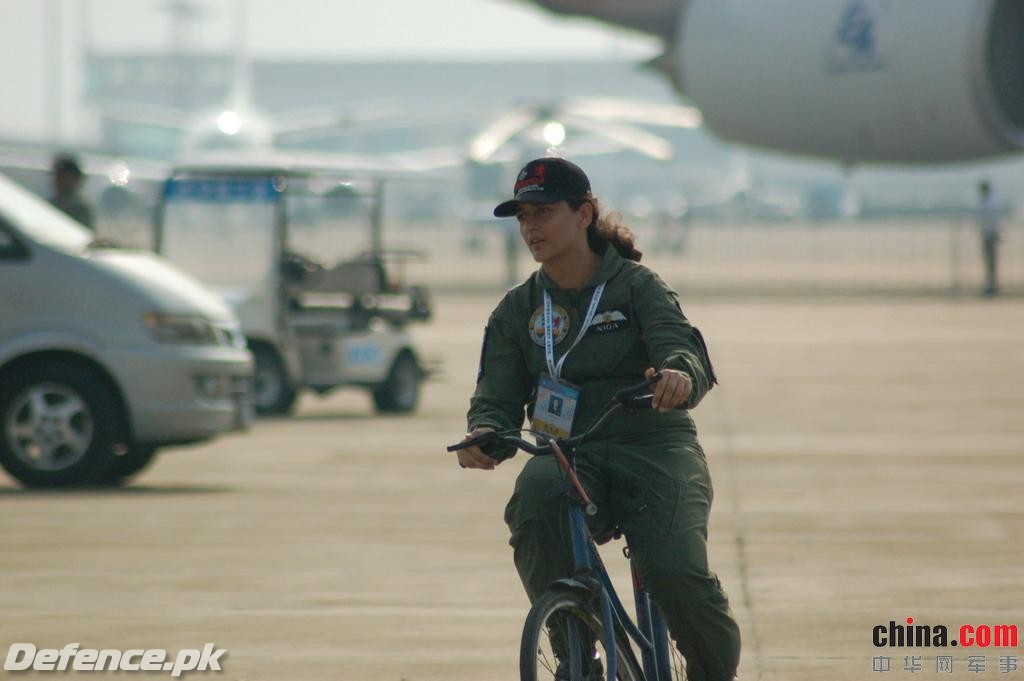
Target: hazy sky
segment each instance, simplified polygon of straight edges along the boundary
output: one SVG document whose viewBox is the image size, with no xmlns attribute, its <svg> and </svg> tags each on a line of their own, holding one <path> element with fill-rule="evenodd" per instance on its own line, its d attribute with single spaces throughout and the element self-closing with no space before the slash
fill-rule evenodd
<svg viewBox="0 0 1024 681">
<path fill-rule="evenodd" d="M 253 57 L 316 57 L 340 59 L 371 59 L 411 57 L 426 59 L 551 59 L 581 57 L 610 57 L 636 60 L 655 53 L 654 41 L 583 21 L 557 18 L 518 0 L 192 0 L 203 16 L 182 34 L 187 46 L 198 51 L 227 51 L 235 41 L 240 7 L 247 7 L 245 42 Z M 52 126 L 47 103 L 57 91 L 50 83 L 55 54 L 60 54 L 63 111 L 72 111 L 81 85 L 79 74 L 81 46 L 91 44 L 96 51 L 165 51 L 173 42 L 168 0 L 0 0 L 0 54 L 4 95 L 0 99 L 0 137 L 41 136 Z M 75 134 L 74 125 L 65 112 L 62 134 Z"/>
</svg>

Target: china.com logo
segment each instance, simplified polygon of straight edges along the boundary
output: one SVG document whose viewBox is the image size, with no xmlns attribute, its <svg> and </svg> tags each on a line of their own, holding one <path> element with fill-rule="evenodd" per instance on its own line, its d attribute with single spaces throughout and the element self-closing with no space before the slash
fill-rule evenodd
<svg viewBox="0 0 1024 681">
<path fill-rule="evenodd" d="M 892 620 L 887 625 L 878 625 L 873 628 L 872 639 L 874 647 L 976 647 L 980 648 L 997 647 L 1018 647 L 1018 626 L 1005 624 L 997 625 L 983 625 L 964 624 L 957 628 L 959 638 L 950 639 L 949 634 L 950 628 L 944 625 L 933 625 L 915 624 L 913 617 L 907 617 L 904 625 Z"/>
</svg>

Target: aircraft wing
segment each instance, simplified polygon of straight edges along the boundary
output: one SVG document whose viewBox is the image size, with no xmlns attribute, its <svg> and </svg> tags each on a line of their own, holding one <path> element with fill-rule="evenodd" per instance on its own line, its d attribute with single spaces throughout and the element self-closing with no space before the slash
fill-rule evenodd
<svg viewBox="0 0 1024 681">
<path fill-rule="evenodd" d="M 101 105 L 103 118 L 120 122 L 137 124 L 182 131 L 188 130 L 193 118 L 190 114 L 180 109 L 142 102 L 107 99 L 103 99 Z"/>
<path fill-rule="evenodd" d="M 647 126 L 689 129 L 700 127 L 702 123 L 701 113 L 692 107 L 660 104 L 606 97 L 577 97 L 564 100 L 529 102 L 516 106 L 496 119 L 473 139 L 467 153 L 471 160 L 480 163 L 493 161 L 505 145 L 520 137 L 533 140 L 533 144 L 563 146 L 565 151 L 587 147 L 620 150 L 629 149 L 659 160 L 669 160 L 673 154 L 672 146 L 667 140 L 640 127 Z M 537 131 L 550 124 L 558 124 L 566 134 L 562 143 L 546 140 L 546 134 Z M 601 137 L 604 141 L 595 144 L 595 139 L 580 140 L 580 131 L 592 138 Z"/>
<path fill-rule="evenodd" d="M 583 117 L 567 116 L 566 121 L 571 125 L 601 136 L 619 144 L 624 147 L 661 161 L 672 160 L 674 153 L 671 143 L 663 138 L 645 131 L 632 125 L 613 122 L 597 121 Z"/>
<path fill-rule="evenodd" d="M 174 164 L 180 167 L 199 166 L 225 169 L 234 167 L 245 168 L 259 167 L 266 168 L 300 169 L 384 178 L 424 176 L 431 172 L 461 167 L 465 161 L 464 151 L 453 147 L 438 147 L 396 153 L 374 154 L 268 150 L 235 150 L 191 153 L 181 158 Z"/>
<path fill-rule="evenodd" d="M 88 150 L 78 151 L 70 150 L 65 146 L 60 147 L 0 142 L 0 169 L 8 172 L 49 176 L 53 158 L 58 153 L 67 153 L 71 151 L 78 159 L 84 173 L 88 178 L 118 186 L 125 186 L 134 182 L 159 182 L 165 179 L 169 164 L 160 161 L 119 157 Z"/>
<path fill-rule="evenodd" d="M 437 147 L 401 152 L 378 154 L 345 154 L 310 152 L 291 155 L 300 163 L 327 169 L 340 169 L 359 174 L 383 177 L 422 176 L 434 171 L 459 168 L 466 162 L 463 150 L 453 147 Z"/>
<path fill-rule="evenodd" d="M 407 111 L 396 104 L 384 102 L 364 102 L 355 107 L 326 106 L 284 112 L 274 115 L 270 122 L 275 143 L 285 144 L 329 137 L 384 121 L 392 121 L 408 117 Z"/>
<path fill-rule="evenodd" d="M 536 121 L 540 115 L 536 106 L 524 105 L 513 109 L 496 120 L 475 138 L 470 144 L 469 155 L 470 159 L 476 162 L 486 162 L 497 152 L 499 148 Z"/>
<path fill-rule="evenodd" d="M 700 111 L 694 107 L 679 105 L 668 105 L 642 101 L 605 97 L 582 97 L 573 99 L 566 103 L 565 110 L 571 115 L 585 117 L 592 120 L 691 129 L 701 127 L 703 120 Z"/>
</svg>

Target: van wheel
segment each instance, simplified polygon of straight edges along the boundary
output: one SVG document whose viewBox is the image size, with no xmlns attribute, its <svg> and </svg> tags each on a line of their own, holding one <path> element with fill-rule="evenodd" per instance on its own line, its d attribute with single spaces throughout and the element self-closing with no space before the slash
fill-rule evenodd
<svg viewBox="0 0 1024 681">
<path fill-rule="evenodd" d="M 397 358 L 392 366 L 387 379 L 384 383 L 374 388 L 373 397 L 377 410 L 382 413 L 408 413 L 414 411 L 418 403 L 422 373 L 412 355 L 407 352 L 403 352 Z"/>
<path fill-rule="evenodd" d="M 92 484 L 111 463 L 118 422 L 114 398 L 92 372 L 67 363 L 30 366 L 15 371 L 0 389 L 0 465 L 26 487 L 59 487 Z"/>
<path fill-rule="evenodd" d="M 115 486 L 122 485 L 131 477 L 137 474 L 147 467 L 155 459 L 157 452 L 157 447 L 132 445 L 122 454 L 115 454 L 109 466 L 100 473 L 97 480 L 99 484 Z"/>
<path fill-rule="evenodd" d="M 253 401 L 257 413 L 267 415 L 278 415 L 290 413 L 294 405 L 297 395 L 296 391 L 291 385 L 284 365 L 277 353 L 264 345 L 251 348 L 255 361 L 255 369 L 253 383 Z"/>
</svg>

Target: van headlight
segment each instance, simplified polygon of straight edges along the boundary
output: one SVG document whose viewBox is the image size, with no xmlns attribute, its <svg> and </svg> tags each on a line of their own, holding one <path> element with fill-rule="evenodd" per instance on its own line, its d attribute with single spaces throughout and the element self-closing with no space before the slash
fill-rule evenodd
<svg viewBox="0 0 1024 681">
<path fill-rule="evenodd" d="M 152 337 L 159 343 L 191 345 L 219 345 L 219 340 L 216 328 L 211 321 L 201 316 L 157 313 L 151 313 L 143 315 L 143 322 Z"/>
<path fill-rule="evenodd" d="M 245 349 L 247 346 L 247 340 L 239 324 L 235 322 L 222 322 L 215 325 L 215 329 L 218 334 L 219 340 L 222 344 L 230 346 L 237 349 Z"/>
</svg>

